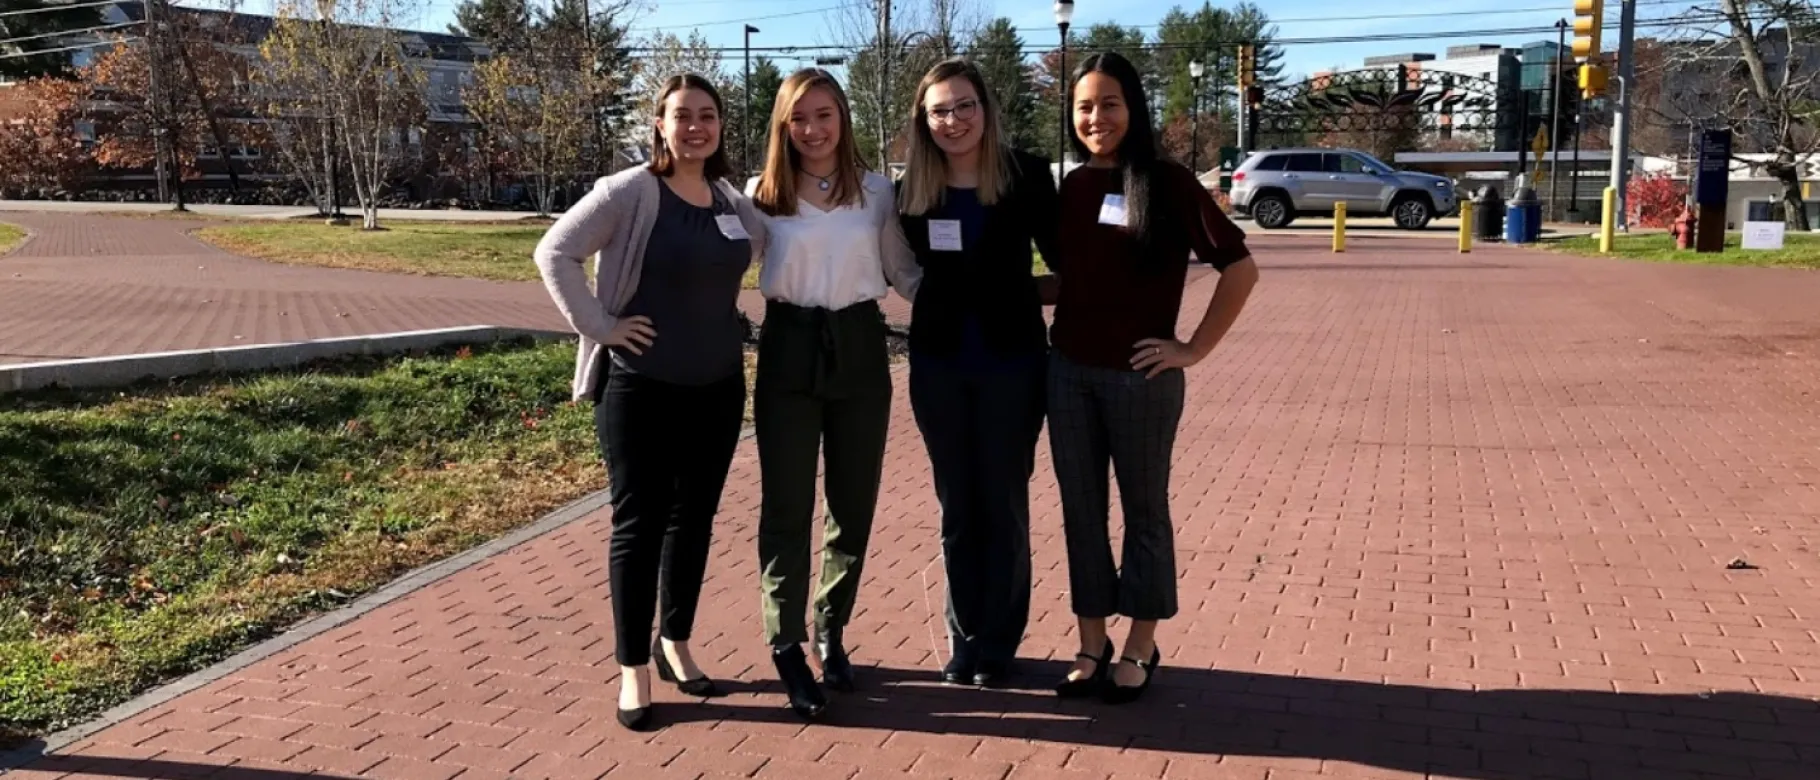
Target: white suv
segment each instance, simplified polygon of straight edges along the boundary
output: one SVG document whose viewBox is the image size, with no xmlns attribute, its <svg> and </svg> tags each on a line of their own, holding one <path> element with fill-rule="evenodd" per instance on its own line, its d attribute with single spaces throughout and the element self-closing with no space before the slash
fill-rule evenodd
<svg viewBox="0 0 1820 780">
<path fill-rule="evenodd" d="M 1331 215 L 1337 202 L 1344 202 L 1350 216 L 1389 216 L 1403 229 L 1420 230 L 1436 217 L 1451 214 L 1458 204 L 1452 181 L 1444 177 L 1414 172 L 1399 172 L 1363 151 L 1342 149 L 1283 149 L 1252 153 L 1232 176 L 1231 199 L 1234 207 L 1265 229 L 1285 227 L 1297 217 Z"/>
</svg>

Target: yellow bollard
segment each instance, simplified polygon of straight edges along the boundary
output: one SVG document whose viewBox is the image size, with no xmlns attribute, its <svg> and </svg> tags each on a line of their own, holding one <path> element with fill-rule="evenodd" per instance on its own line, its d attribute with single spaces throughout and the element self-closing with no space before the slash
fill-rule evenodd
<svg viewBox="0 0 1820 780">
<path fill-rule="evenodd" d="M 1333 252 L 1342 254 L 1345 250 L 1345 236 L 1346 204 L 1343 200 L 1335 203 L 1334 217 Z"/>
<path fill-rule="evenodd" d="M 1463 254 L 1471 252 L 1473 236 L 1473 204 L 1467 200 L 1461 200 L 1460 205 L 1460 224 L 1458 242 L 1459 252 Z"/>
<path fill-rule="evenodd" d="M 1608 186 L 1603 193 L 1599 250 L 1601 254 L 1610 254 L 1613 249 L 1615 226 L 1616 189 Z"/>
</svg>

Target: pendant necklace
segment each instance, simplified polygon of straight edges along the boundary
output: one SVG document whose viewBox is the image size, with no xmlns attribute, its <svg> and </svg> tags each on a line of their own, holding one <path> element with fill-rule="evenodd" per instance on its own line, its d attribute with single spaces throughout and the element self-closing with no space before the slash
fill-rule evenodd
<svg viewBox="0 0 1820 780">
<path fill-rule="evenodd" d="M 829 191 L 832 187 L 830 179 L 836 174 L 832 173 L 826 177 L 821 176 L 808 171 L 805 169 L 805 173 L 819 180 L 818 189 L 824 192 Z"/>
</svg>

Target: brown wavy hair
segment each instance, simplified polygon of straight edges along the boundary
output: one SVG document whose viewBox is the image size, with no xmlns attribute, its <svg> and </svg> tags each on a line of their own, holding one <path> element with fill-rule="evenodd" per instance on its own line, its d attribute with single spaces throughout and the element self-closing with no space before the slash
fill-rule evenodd
<svg viewBox="0 0 1820 780">
<path fill-rule="evenodd" d="M 715 107 L 716 116 L 721 122 L 721 130 L 718 134 L 716 149 L 704 162 L 703 174 L 710 182 L 727 177 L 732 171 L 725 149 L 725 113 L 722 97 L 714 86 L 706 79 L 691 72 L 674 76 L 665 81 L 654 102 L 651 161 L 647 167 L 654 174 L 666 178 L 672 175 L 675 169 L 675 159 L 664 140 L 662 129 L 656 120 L 661 120 L 665 102 L 674 93 L 688 89 L 701 91 L 710 96 Z"/>
</svg>

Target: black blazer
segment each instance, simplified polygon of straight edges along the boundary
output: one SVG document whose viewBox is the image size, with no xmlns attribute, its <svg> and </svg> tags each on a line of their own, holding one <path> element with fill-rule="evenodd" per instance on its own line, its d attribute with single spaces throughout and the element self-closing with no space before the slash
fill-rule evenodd
<svg viewBox="0 0 1820 780">
<path fill-rule="evenodd" d="M 1013 179 L 1009 191 L 997 203 L 985 206 L 985 219 L 978 246 L 965 246 L 961 252 L 933 252 L 929 248 L 928 219 L 942 217 L 940 207 L 923 216 L 900 215 L 900 223 L 924 275 L 913 305 L 909 339 L 912 349 L 935 355 L 951 355 L 959 352 L 964 322 L 969 313 L 978 316 L 987 348 L 996 355 L 1011 356 L 1046 350 L 1047 342 L 1042 304 L 1033 273 L 1033 241 L 1051 272 L 1059 260 L 1058 234 L 1059 196 L 1049 161 L 1032 154 L 1009 150 L 1012 157 Z"/>
</svg>

